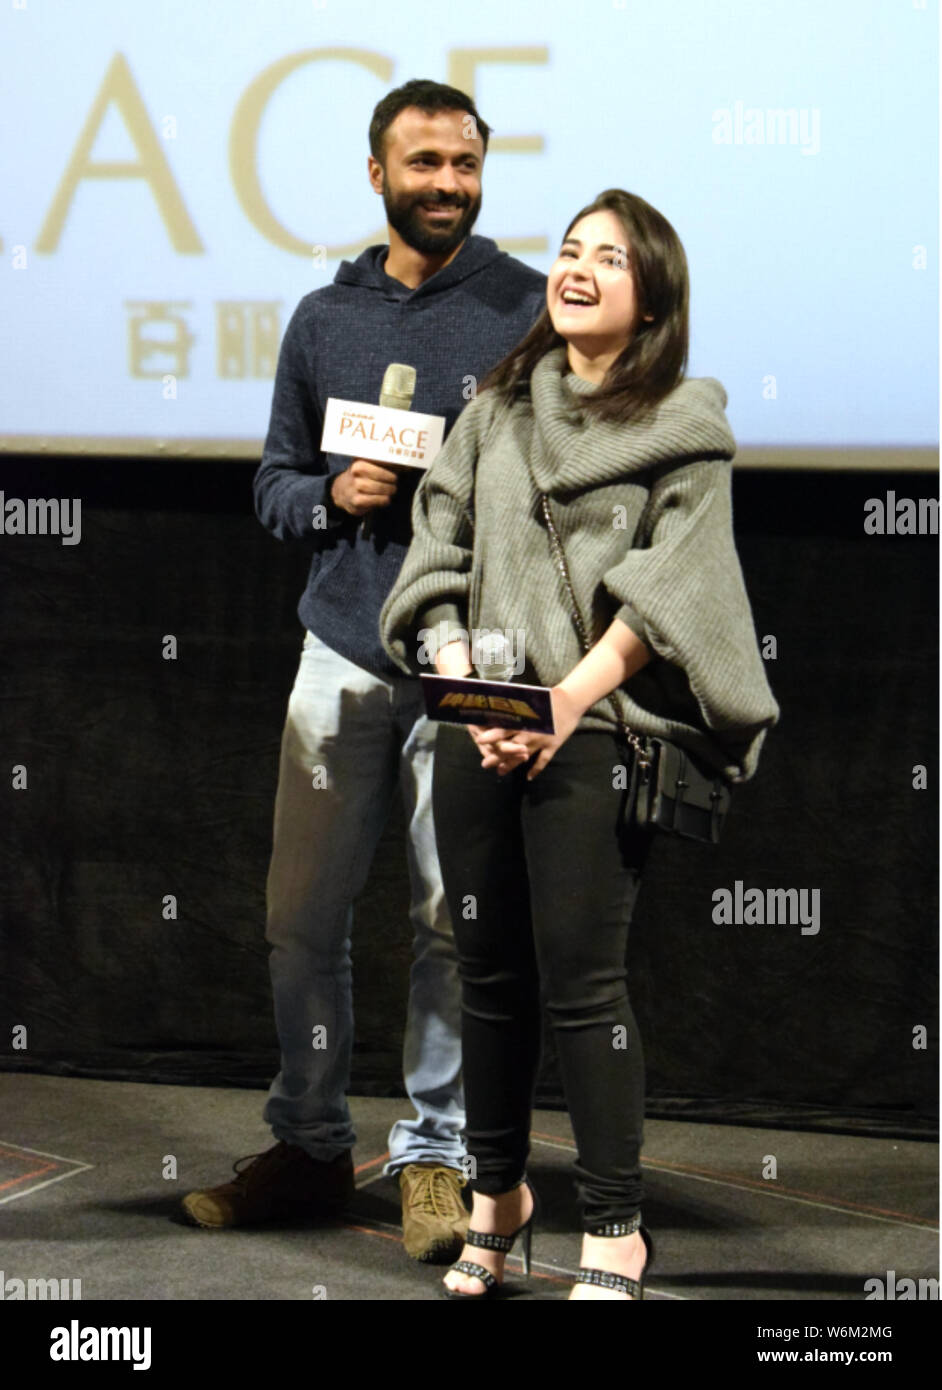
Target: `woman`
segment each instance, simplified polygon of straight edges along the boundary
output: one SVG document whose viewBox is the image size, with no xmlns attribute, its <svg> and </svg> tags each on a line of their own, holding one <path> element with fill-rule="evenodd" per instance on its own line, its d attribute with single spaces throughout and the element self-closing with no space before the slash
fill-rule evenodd
<svg viewBox="0 0 942 1390">
<path fill-rule="evenodd" d="M 385 644 L 402 668 L 418 672 L 437 638 L 436 669 L 444 675 L 470 672 L 468 629 L 523 633 L 525 659 L 520 680 L 551 687 L 554 735 L 440 725 L 436 743 L 433 803 L 439 855 L 459 953 L 468 1149 L 473 1165 L 471 1230 L 461 1259 L 444 1278 L 448 1297 L 486 1297 L 499 1291 L 506 1252 L 522 1232 L 526 1270 L 535 1198 L 525 1178 L 531 1104 L 539 1058 L 541 989 L 554 1030 L 562 1079 L 578 1149 L 576 1176 L 583 1231 L 582 1267 L 570 1298 L 639 1298 L 653 1247 L 640 1219 L 643 1055 L 626 988 L 625 942 L 650 834 L 632 822 L 630 758 L 615 711 L 635 733 L 671 739 L 735 782 L 752 777 L 766 731 L 779 716 L 758 650 L 731 529 L 730 461 L 736 448 L 724 414 L 725 392 L 713 379 L 686 380 L 689 294 L 685 253 L 671 225 L 641 198 L 609 189 L 574 217 L 548 278 L 546 311 L 468 405 L 415 495 L 413 544 L 380 618 Z M 551 530 L 556 531 L 573 593 L 567 591 Z M 573 598 L 588 640 L 581 646 Z"/>
</svg>

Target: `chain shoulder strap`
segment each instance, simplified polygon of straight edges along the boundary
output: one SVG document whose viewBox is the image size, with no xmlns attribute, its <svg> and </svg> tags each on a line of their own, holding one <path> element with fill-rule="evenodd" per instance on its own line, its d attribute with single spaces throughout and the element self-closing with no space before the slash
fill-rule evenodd
<svg viewBox="0 0 942 1390">
<path fill-rule="evenodd" d="M 571 607 L 571 616 L 584 654 L 588 653 L 592 646 L 575 596 L 561 540 L 554 522 L 548 496 L 543 492 L 539 493 L 542 512 L 546 525 L 555 564 L 564 585 Z M 635 752 L 640 768 L 649 767 L 650 760 L 645 746 L 638 734 L 630 729 L 621 714 L 614 692 L 610 692 L 607 698 L 613 710 L 619 731 Z"/>
<path fill-rule="evenodd" d="M 491 418 L 475 459 L 472 470 L 472 485 L 470 498 L 464 509 L 466 518 L 471 529 L 472 556 L 467 606 L 467 627 L 472 630 L 476 627 L 482 580 L 476 544 L 476 497 L 478 466 L 479 459 L 486 451 L 498 424 L 509 412 L 510 407 L 502 400 L 496 398 Z"/>
</svg>

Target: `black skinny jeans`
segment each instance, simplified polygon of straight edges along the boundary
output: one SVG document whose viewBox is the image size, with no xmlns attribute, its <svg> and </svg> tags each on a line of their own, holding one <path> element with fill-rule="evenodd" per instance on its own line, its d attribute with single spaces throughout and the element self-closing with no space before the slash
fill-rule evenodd
<svg viewBox="0 0 942 1390">
<path fill-rule="evenodd" d="M 433 782 L 434 819 L 442 876 L 457 944 L 462 991 L 462 1039 L 468 1151 L 476 1163 L 472 1190 L 487 1194 L 505 1193 L 525 1175 L 534 1087 L 540 1058 L 541 990 L 554 1031 L 564 1091 L 577 1144 L 576 1180 L 583 1230 L 632 1219 L 639 1211 L 642 1191 L 640 1156 L 643 1124 L 644 1068 L 641 1042 L 627 994 L 625 957 L 628 929 L 650 838 L 630 826 L 629 792 L 615 787 L 614 767 L 626 767 L 630 783 L 631 753 L 611 733 L 578 729 L 530 784 L 523 766 L 502 777 L 481 766 L 481 755 L 466 729 L 442 724 L 437 732 Z"/>
</svg>

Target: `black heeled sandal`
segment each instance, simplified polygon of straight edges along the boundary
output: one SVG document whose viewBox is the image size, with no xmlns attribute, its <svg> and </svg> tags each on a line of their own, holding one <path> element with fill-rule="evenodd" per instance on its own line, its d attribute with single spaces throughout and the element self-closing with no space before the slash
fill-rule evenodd
<svg viewBox="0 0 942 1390">
<path fill-rule="evenodd" d="M 575 1283 L 582 1283 L 606 1288 L 624 1294 L 633 1300 L 639 1301 L 643 1300 L 644 1281 L 654 1263 L 655 1251 L 653 1239 L 647 1229 L 639 1222 L 612 1223 L 587 1233 L 592 1235 L 614 1237 L 640 1232 L 646 1248 L 646 1260 L 639 1280 L 634 1280 L 611 1271 L 587 1268 L 580 1268 L 575 1277 Z"/>
<path fill-rule="evenodd" d="M 521 1257 L 524 1276 L 529 1276 L 530 1272 L 533 1223 L 537 1212 L 537 1198 L 534 1190 L 525 1177 L 517 1186 L 527 1185 L 534 1206 L 527 1221 L 510 1235 L 504 1236 L 494 1233 L 482 1233 L 469 1228 L 465 1236 L 465 1243 L 478 1248 L 495 1250 L 506 1255 L 510 1253 L 517 1238 L 522 1235 Z M 482 1293 L 468 1293 L 442 1286 L 443 1296 L 449 1299 L 477 1301 L 499 1297 L 503 1286 L 493 1273 L 477 1263 L 467 1260 L 460 1260 L 449 1268 L 480 1280 L 485 1286 Z"/>
</svg>

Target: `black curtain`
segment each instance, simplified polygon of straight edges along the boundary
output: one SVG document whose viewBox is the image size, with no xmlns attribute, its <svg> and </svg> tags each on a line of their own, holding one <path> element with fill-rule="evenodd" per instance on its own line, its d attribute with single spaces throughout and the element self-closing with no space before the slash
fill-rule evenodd
<svg viewBox="0 0 942 1390">
<path fill-rule="evenodd" d="M 55 536 L 0 535 L 0 634 L 3 656 L 0 783 L 0 1068 L 190 1084 L 265 1086 L 278 1066 L 264 943 L 264 896 L 281 727 L 303 635 L 294 610 L 308 569 L 304 549 L 278 543 L 254 519 L 246 463 L 9 457 L 0 463 L 4 497 L 81 497 L 82 541 L 67 547 Z M 733 478 L 737 539 L 760 638 L 775 639 L 768 675 L 783 710 L 754 782 L 736 791 L 723 843 L 716 849 L 660 839 L 639 901 L 629 951 L 633 1000 L 645 1042 L 651 1114 L 925 1134 L 933 1130 L 937 1091 L 937 539 L 866 534 L 864 504 L 871 497 L 932 497 L 938 480 L 929 474 L 736 471 Z M 353 1093 L 400 1094 L 400 1048 L 410 955 L 402 816 L 393 817 L 357 911 L 354 957 L 357 1028 Z M 713 894 L 738 882 L 748 888 L 819 890 L 820 927 L 716 923 Z M 545 1104 L 562 1098 L 549 1038 L 539 1095 Z"/>
</svg>

